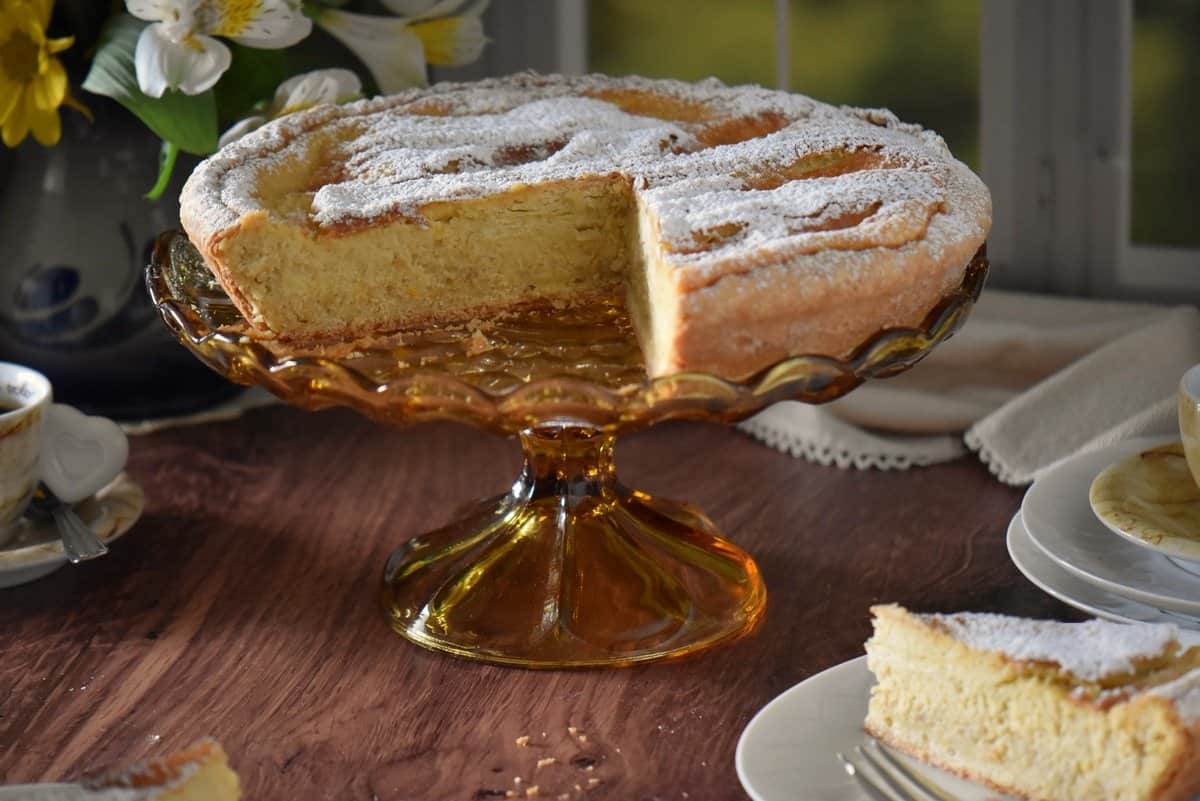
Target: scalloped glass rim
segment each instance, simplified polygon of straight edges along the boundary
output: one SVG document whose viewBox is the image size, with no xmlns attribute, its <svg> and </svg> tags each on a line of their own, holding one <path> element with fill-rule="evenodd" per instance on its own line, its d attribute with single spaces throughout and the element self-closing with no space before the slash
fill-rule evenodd
<svg viewBox="0 0 1200 801">
<path fill-rule="evenodd" d="M 200 257 L 182 232 L 170 231 L 159 236 L 146 274 L 147 288 L 166 325 L 185 346 L 210 367 L 235 383 L 263 386 L 287 402 L 311 410 L 345 404 L 374 419 L 391 424 L 410 424 L 433 419 L 451 419 L 510 434 L 549 423 L 581 424 L 611 432 L 628 431 L 668 419 L 688 418 L 730 422 L 743 418 L 775 402 L 788 399 L 820 404 L 844 395 L 868 378 L 892 376 L 909 368 L 962 325 L 984 285 L 989 264 L 982 247 L 965 270 L 963 283 L 933 307 L 920 327 L 884 329 L 870 337 L 844 359 L 809 355 L 789 357 L 739 382 L 707 374 L 686 372 L 610 386 L 574 377 L 543 378 L 494 392 L 470 383 L 445 370 L 398 366 L 397 374 L 380 382 L 355 367 L 351 359 L 318 356 L 278 354 L 235 328 L 243 320 L 210 275 L 195 268 Z M 376 351 L 375 356 L 388 359 L 388 351 Z M 182 265 L 184 253 L 192 263 Z"/>
</svg>

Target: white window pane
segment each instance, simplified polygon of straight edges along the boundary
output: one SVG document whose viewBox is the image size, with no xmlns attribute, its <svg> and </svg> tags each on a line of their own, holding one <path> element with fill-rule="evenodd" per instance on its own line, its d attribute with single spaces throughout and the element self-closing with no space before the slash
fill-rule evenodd
<svg viewBox="0 0 1200 801">
<path fill-rule="evenodd" d="M 1196 187 L 1200 185 L 1200 107 L 1197 103 L 1200 68 L 1200 3 L 1193 0 L 1135 0 L 1132 67 L 1131 238 L 1137 244 L 1191 247 L 1200 246 L 1200 226 L 1196 223 L 1195 204 Z"/>
</svg>

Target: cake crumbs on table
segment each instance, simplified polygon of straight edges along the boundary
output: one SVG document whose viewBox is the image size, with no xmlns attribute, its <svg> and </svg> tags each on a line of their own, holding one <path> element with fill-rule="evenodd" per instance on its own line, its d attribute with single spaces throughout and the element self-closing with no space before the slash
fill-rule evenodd
<svg viewBox="0 0 1200 801">
<path fill-rule="evenodd" d="M 531 785 L 526 791 L 526 797 L 533 797 L 539 795 L 539 789 L 538 785 Z"/>
<path fill-rule="evenodd" d="M 569 735 L 573 736 L 577 736 L 579 730 L 574 726 L 568 726 L 567 729 Z"/>
<path fill-rule="evenodd" d="M 536 770 L 551 765 L 556 764 L 557 760 L 554 756 L 548 756 L 550 757 L 539 758 L 536 764 Z"/>
<path fill-rule="evenodd" d="M 465 351 L 468 356 L 475 356 L 483 353 L 492 349 L 492 343 L 482 331 L 475 329 L 471 334 L 466 343 Z"/>
<path fill-rule="evenodd" d="M 600 779 L 593 777 L 587 780 L 587 788 L 593 788 L 597 786 L 601 783 Z"/>
<path fill-rule="evenodd" d="M 530 742 L 530 737 L 527 735 L 523 735 L 516 738 L 515 741 L 516 745 L 522 747 L 527 747 Z"/>
</svg>

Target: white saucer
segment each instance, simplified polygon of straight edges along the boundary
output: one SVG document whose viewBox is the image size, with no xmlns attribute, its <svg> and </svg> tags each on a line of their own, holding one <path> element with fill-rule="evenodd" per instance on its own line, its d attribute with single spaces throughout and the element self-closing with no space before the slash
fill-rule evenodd
<svg viewBox="0 0 1200 801">
<path fill-rule="evenodd" d="M 1030 581 L 1048 594 L 1069 605 L 1099 617 L 1121 622 L 1173 623 L 1180 627 L 1200 631 L 1200 620 L 1148 606 L 1106 591 L 1077 577 L 1060 567 L 1035 545 L 1030 537 L 1018 511 L 1009 524 L 1007 535 L 1008 552 L 1017 569 Z"/>
<path fill-rule="evenodd" d="M 866 667 L 866 657 L 859 657 L 824 671 L 782 693 L 758 712 L 742 733 L 736 749 L 736 770 L 742 785 L 753 801 L 871 801 L 854 780 L 845 774 L 834 753 L 847 752 L 868 740 L 861 727 L 866 715 L 870 689 L 875 680 Z M 901 755 L 902 760 L 934 781 L 959 801 L 998 801 L 1009 798 Z"/>
<path fill-rule="evenodd" d="M 69 563 L 53 521 L 25 518 L 19 523 L 21 530 L 13 540 L 0 549 L 0 588 L 12 587 L 41 578 Z M 141 488 L 123 472 L 107 486 L 91 497 L 75 505 L 75 510 L 105 544 L 110 544 L 128 531 L 141 515 L 144 507 L 144 496 Z"/>
<path fill-rule="evenodd" d="M 1026 494 L 1020 512 L 1030 539 L 1055 562 L 1070 573 L 1105 590 L 1153 607 L 1194 616 L 1200 615 L 1200 577 L 1182 569 L 1159 554 L 1133 544 L 1115 535 L 1098 520 L 1091 510 L 1088 495 L 1091 483 L 1099 472 L 1115 461 L 1162 443 L 1162 438 L 1132 440 L 1067 460 L 1036 481 Z"/>
</svg>

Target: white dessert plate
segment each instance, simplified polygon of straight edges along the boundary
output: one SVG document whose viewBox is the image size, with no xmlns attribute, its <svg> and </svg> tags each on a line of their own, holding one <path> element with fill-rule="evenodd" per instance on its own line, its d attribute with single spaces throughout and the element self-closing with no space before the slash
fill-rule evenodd
<svg viewBox="0 0 1200 801">
<path fill-rule="evenodd" d="M 1111 463 L 1163 443 L 1162 438 L 1132 440 L 1066 460 L 1036 481 L 1026 494 L 1020 511 L 1028 534 L 1037 546 L 1062 568 L 1104 590 L 1157 608 L 1194 616 L 1200 615 L 1200 577 L 1182 569 L 1162 555 L 1131 543 L 1113 533 L 1096 518 L 1089 505 L 1088 492 L 1094 478 Z"/>
<path fill-rule="evenodd" d="M 868 740 L 861 727 L 867 711 L 870 687 L 875 683 L 863 656 L 846 662 L 813 676 L 779 695 L 755 715 L 740 737 L 736 752 L 736 770 L 742 785 L 753 801 L 871 801 L 854 780 L 845 774 L 834 753 L 848 753 Z M 1007 797 L 901 755 L 903 761 L 941 786 L 958 801 L 1001 801 Z"/>
<path fill-rule="evenodd" d="M 72 797 L 71 793 L 80 791 L 82 786 L 71 784 L 25 784 L 25 785 L 0 786 L 0 801 L 63 801 Z"/>
<path fill-rule="evenodd" d="M 60 539 L 52 519 L 31 519 L 27 517 L 20 521 L 21 530 L 13 540 L 0 549 L 0 588 L 12 587 L 41 578 L 69 563 L 63 551 Z M 105 544 L 110 544 L 129 530 L 141 515 L 144 507 L 143 490 L 127 475 L 123 473 L 94 495 L 75 505 L 75 510 Z M 0 794 L 0 801 L 6 797 Z"/>
<path fill-rule="evenodd" d="M 1063 569 L 1036 546 L 1030 537 L 1018 511 L 1010 523 L 1007 534 L 1008 552 L 1014 564 L 1027 579 L 1051 596 L 1071 606 L 1099 617 L 1120 622 L 1172 623 L 1180 627 L 1200 632 L 1200 620 L 1149 606 L 1106 591 L 1079 578 Z"/>
<path fill-rule="evenodd" d="M 1100 472 L 1090 486 L 1089 501 L 1093 512 L 1102 524 L 1131 543 L 1161 553 L 1188 572 L 1200 573 L 1200 491 L 1186 463 L 1182 442 L 1176 441 L 1113 463 Z"/>
</svg>

